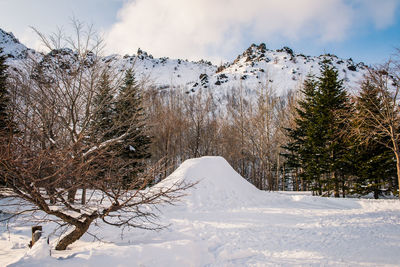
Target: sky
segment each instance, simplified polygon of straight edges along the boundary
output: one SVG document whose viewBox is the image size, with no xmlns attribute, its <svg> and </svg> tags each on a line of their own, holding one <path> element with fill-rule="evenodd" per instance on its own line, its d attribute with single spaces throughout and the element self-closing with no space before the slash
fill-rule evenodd
<svg viewBox="0 0 400 267">
<path fill-rule="evenodd" d="M 13 33 L 22 43 L 31 48 L 40 49 L 40 43 L 31 26 L 45 34 L 49 34 L 62 27 L 68 35 L 71 28 L 71 18 L 75 18 L 88 24 L 92 24 L 105 39 L 107 54 L 134 54 L 139 47 L 156 57 L 166 57 L 194 60 L 204 59 L 210 60 L 215 64 L 233 60 L 253 43 L 266 43 L 268 49 L 277 49 L 287 45 L 297 53 L 314 56 L 327 53 L 335 54 L 342 58 L 352 58 L 370 65 L 381 63 L 391 57 L 400 46 L 400 0 L 222 0 L 0 0 L 0 28 Z"/>
</svg>

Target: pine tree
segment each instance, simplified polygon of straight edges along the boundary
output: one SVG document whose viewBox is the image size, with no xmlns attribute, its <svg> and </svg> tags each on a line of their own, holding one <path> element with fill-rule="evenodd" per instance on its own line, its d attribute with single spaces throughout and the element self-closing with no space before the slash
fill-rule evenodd
<svg viewBox="0 0 400 267">
<path fill-rule="evenodd" d="M 0 103 L 0 135 L 4 137 L 10 134 L 11 120 L 9 112 L 9 93 L 7 87 L 7 74 L 6 72 L 8 67 L 5 62 L 6 58 L 2 53 L 2 48 L 0 48 Z"/>
<path fill-rule="evenodd" d="M 296 121 L 297 128 L 288 130 L 288 137 L 292 140 L 285 148 L 289 151 L 291 155 L 287 156 L 290 165 L 296 167 L 301 166 L 302 171 L 301 176 L 307 181 L 311 190 L 321 195 L 323 191 L 329 192 L 333 189 L 338 198 L 340 186 L 344 190 L 344 181 L 345 171 L 349 163 L 347 156 L 347 143 L 343 137 L 343 130 L 346 124 L 346 112 L 349 107 L 347 95 L 342 85 L 343 81 L 338 78 L 338 73 L 336 69 L 332 67 L 329 61 L 324 61 L 321 67 L 321 75 L 317 78 L 310 76 L 306 79 L 302 92 L 304 97 L 299 103 L 299 108 L 297 109 L 298 117 Z"/>
<path fill-rule="evenodd" d="M 315 130 L 317 114 L 316 111 L 316 104 L 315 99 L 317 91 L 317 83 L 314 76 L 309 75 L 305 81 L 302 91 L 303 99 L 299 101 L 299 108 L 296 109 L 298 116 L 295 121 L 297 126 L 295 129 L 287 129 L 287 135 L 291 141 L 284 148 L 289 152 L 285 154 L 289 167 L 294 168 L 296 173 L 300 167 L 302 169 L 300 176 L 306 181 L 313 191 L 321 192 L 322 188 L 319 180 L 320 176 L 320 170 L 318 164 L 318 158 L 316 158 L 315 143 L 318 139 L 317 134 L 319 134 Z"/>
<path fill-rule="evenodd" d="M 285 152 L 281 154 L 286 158 L 286 162 L 285 164 L 286 168 L 292 172 L 293 176 L 294 176 L 292 180 L 293 186 L 293 191 L 297 191 L 301 190 L 299 182 L 299 172 L 302 165 L 300 163 L 300 157 L 298 152 L 300 148 L 298 132 L 296 129 L 285 128 L 285 135 L 288 137 L 289 141 L 287 144 L 282 146 L 282 147 L 285 151 Z"/>
<path fill-rule="evenodd" d="M 396 174 L 395 161 L 393 157 L 393 153 L 389 147 L 391 143 L 390 137 L 386 135 L 381 135 L 375 130 L 373 117 L 378 118 L 383 115 L 383 105 L 377 89 L 367 80 L 361 84 L 361 91 L 356 103 L 356 115 L 353 121 L 353 127 L 356 133 L 355 137 L 356 147 L 354 170 L 356 178 L 354 186 L 354 192 L 361 195 L 373 193 L 375 199 L 379 198 L 388 187 L 390 181 Z M 384 123 L 384 118 L 379 119 Z M 365 140 L 362 142 L 359 140 Z"/>
<path fill-rule="evenodd" d="M 91 122 L 92 132 L 92 138 L 95 138 L 97 142 L 103 142 L 113 138 L 115 134 L 114 129 L 115 104 L 109 75 L 106 71 L 102 73 L 99 83 L 97 93 L 94 97 L 93 102 L 93 110 L 94 108 L 92 123 Z"/>
<path fill-rule="evenodd" d="M 318 116 L 316 128 L 320 139 L 317 148 L 320 161 L 322 161 L 321 166 L 323 168 L 325 189 L 329 192 L 330 190 L 334 191 L 335 197 L 339 197 L 339 193 L 340 187 L 343 187 L 344 181 L 343 181 L 345 173 L 343 173 L 346 163 L 346 156 L 347 150 L 346 140 L 343 138 L 345 126 L 347 125 L 346 121 L 349 108 L 348 97 L 343 85 L 343 80 L 339 80 L 337 68 L 336 70 L 329 61 L 324 61 L 321 67 L 321 74 L 318 80 L 318 91 L 316 95 L 317 109 Z"/>
<path fill-rule="evenodd" d="M 12 132 L 14 131 L 12 123 L 12 119 L 9 110 L 9 102 L 10 104 L 9 93 L 7 87 L 7 71 L 6 73 L 8 67 L 5 62 L 6 58 L 2 53 L 2 48 L 0 48 L 0 147 L 0 152 L 1 154 L 7 145 L 9 139 L 8 139 Z M 2 181 L 1 185 L 5 185 L 5 179 L 0 179 Z"/>
<path fill-rule="evenodd" d="M 150 157 L 149 148 L 151 141 L 150 137 L 146 135 L 147 129 L 145 111 L 143 105 L 143 101 L 141 88 L 136 81 L 132 70 L 127 70 L 125 76 L 124 82 L 120 89 L 116 104 L 116 115 L 114 123 L 117 127 L 116 135 L 120 136 L 124 135 L 121 142 L 121 147 L 119 157 L 132 162 L 127 167 L 129 174 L 126 178 L 126 182 L 130 182 L 139 173 L 143 171 L 145 167 L 144 160 Z"/>
</svg>

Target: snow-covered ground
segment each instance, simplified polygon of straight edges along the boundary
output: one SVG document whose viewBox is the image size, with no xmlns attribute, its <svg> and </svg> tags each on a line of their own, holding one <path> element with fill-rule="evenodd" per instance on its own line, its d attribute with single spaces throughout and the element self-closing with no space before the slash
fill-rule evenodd
<svg viewBox="0 0 400 267">
<path fill-rule="evenodd" d="M 303 193 L 292 193 L 288 192 L 274 193 L 259 191 L 236 173 L 222 157 L 204 157 L 187 161 L 162 183 L 170 183 L 183 179 L 187 181 L 200 181 L 177 206 L 163 207 L 160 222 L 171 226 L 161 231 L 148 231 L 136 229 L 125 231 L 121 236 L 121 230 L 100 224 L 90 229 L 91 233 L 96 235 L 104 241 L 94 241 L 92 236 L 86 235 L 74 244 L 66 251 L 50 251 L 53 244 L 48 245 L 43 239 L 30 250 L 27 246 L 30 239 L 30 226 L 9 225 L 8 229 L 2 223 L 0 235 L 0 266 L 198 266 L 327 266 L 400 266 L 400 202 L 395 200 L 338 199 L 314 197 Z M 51 225 L 44 225 L 44 236 L 51 234 Z"/>
</svg>

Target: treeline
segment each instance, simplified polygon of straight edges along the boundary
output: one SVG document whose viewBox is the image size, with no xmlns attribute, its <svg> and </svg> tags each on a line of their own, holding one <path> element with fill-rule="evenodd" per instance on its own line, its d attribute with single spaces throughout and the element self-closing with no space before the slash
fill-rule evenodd
<svg viewBox="0 0 400 267">
<path fill-rule="evenodd" d="M 399 112 L 397 103 L 398 77 L 396 66 L 393 62 L 378 69 L 371 69 L 358 88 L 345 88 L 337 70 L 327 59 L 322 63 L 320 76 L 308 76 L 299 90 L 294 90 L 283 96 L 277 96 L 269 83 L 259 87 L 255 96 L 246 88 L 233 88 L 221 99 L 214 99 L 211 88 L 190 95 L 179 90 L 169 91 L 148 90 L 147 95 L 151 134 L 153 138 L 151 155 L 154 161 L 164 157 L 173 170 L 185 159 L 207 155 L 217 155 L 225 157 L 236 171 L 261 190 L 310 190 L 319 195 L 331 196 L 362 195 L 372 194 L 376 198 L 386 195 L 398 194 L 398 177 L 396 168 L 398 149 Z M 348 94 L 350 89 L 359 93 Z"/>
<path fill-rule="evenodd" d="M 156 161 L 164 157 L 173 171 L 180 163 L 186 159 L 208 155 L 215 155 L 222 156 L 243 176 L 259 188 L 265 190 L 282 190 L 289 185 L 281 175 L 285 175 L 285 169 L 282 145 L 287 141 L 282 128 L 289 120 L 290 113 L 286 113 L 288 101 L 292 101 L 293 96 L 281 97 L 276 96 L 269 86 L 261 87 L 256 96 L 252 95 L 243 88 L 234 88 L 221 99 L 214 99 L 212 91 L 205 89 L 194 94 L 187 94 L 180 90 L 168 91 L 147 90 L 151 135 L 153 139 L 151 150 L 152 158 Z M 254 103 L 249 99 L 256 99 Z"/>
<path fill-rule="evenodd" d="M 298 101 L 297 114 L 294 127 L 287 129 L 290 141 L 285 145 L 287 162 L 296 175 L 304 181 L 302 189 L 311 190 L 319 195 L 333 195 L 337 197 L 352 194 L 364 195 L 372 193 L 375 198 L 383 195 L 397 194 L 398 182 L 396 172 L 396 162 L 398 137 L 396 133 L 399 128 L 399 111 L 396 102 L 396 83 L 386 70 L 370 70 L 368 76 L 361 82 L 358 95 L 350 96 L 343 86 L 343 81 L 338 78 L 338 71 L 328 62 L 324 62 L 321 68 L 321 73 L 320 77 L 308 76 L 301 91 L 303 97 Z"/>
</svg>

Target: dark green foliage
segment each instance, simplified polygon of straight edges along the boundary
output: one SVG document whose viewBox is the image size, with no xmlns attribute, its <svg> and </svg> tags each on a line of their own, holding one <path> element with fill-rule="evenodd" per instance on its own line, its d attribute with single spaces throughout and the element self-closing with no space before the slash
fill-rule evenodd
<svg viewBox="0 0 400 267">
<path fill-rule="evenodd" d="M 395 183 L 394 179 L 396 172 L 393 154 L 390 148 L 391 144 L 391 138 L 377 129 L 376 122 L 385 123 L 383 102 L 379 92 L 371 83 L 363 82 L 360 95 L 357 99 L 355 105 L 350 104 L 349 97 L 344 90 L 342 82 L 338 77 L 338 72 L 327 60 L 321 66 L 321 75 L 317 79 L 310 75 L 305 81 L 302 92 L 303 97 L 298 103 L 296 128 L 286 130 L 290 141 L 284 148 L 288 151 L 285 155 L 287 159 L 287 164 L 292 170 L 300 171 L 300 175 L 308 184 L 308 188 L 321 195 L 325 192 L 329 195 L 333 192 L 337 198 L 342 191 L 343 197 L 346 192 L 364 195 L 372 193 L 376 199 L 386 191 L 390 191 Z"/>
<path fill-rule="evenodd" d="M 361 91 L 356 103 L 356 109 L 357 115 L 354 120 L 353 126 L 357 134 L 355 137 L 356 149 L 356 153 L 354 153 L 354 173 L 356 177 L 355 183 L 353 189 L 355 193 L 362 195 L 373 193 L 374 198 L 378 198 L 387 190 L 390 183 L 396 175 L 395 161 L 392 150 L 389 148 L 391 141 L 389 136 L 380 134 L 374 126 L 376 118 L 384 124 L 383 111 L 383 104 L 378 89 L 366 80 L 361 87 Z M 363 139 L 363 143 L 358 141 Z"/>
<path fill-rule="evenodd" d="M 132 70 L 128 70 L 125 76 L 124 83 L 120 89 L 115 108 L 116 110 L 116 116 L 113 124 L 116 126 L 116 136 L 123 136 L 120 143 L 120 157 L 132 162 L 126 167 L 131 170 L 129 177 L 126 178 L 128 182 L 138 173 L 144 171 L 144 159 L 150 158 L 149 147 L 151 141 L 150 137 L 147 135 L 145 110 L 144 109 L 141 89 L 134 77 Z"/>
<path fill-rule="evenodd" d="M 316 105 L 315 101 L 316 89 L 316 82 L 314 76 L 308 76 L 306 80 L 302 91 L 303 95 L 303 99 L 299 101 L 299 108 L 297 109 L 298 117 L 296 120 L 297 128 L 288 130 L 288 134 L 292 141 L 286 147 L 290 152 L 288 159 L 289 166 L 297 168 L 301 167 L 303 171 L 302 171 L 301 175 L 314 189 L 313 183 L 319 172 L 316 167 L 315 160 L 311 159 L 315 156 L 314 146 L 315 147 L 314 141 L 316 141 L 315 133 L 314 129 L 316 116 L 315 111 Z"/>
<path fill-rule="evenodd" d="M 11 120 L 9 112 L 9 93 L 7 87 L 7 74 L 6 72 L 8 67 L 5 62 L 6 58 L 4 55 L 0 56 L 0 132 L 1 136 L 9 135 L 10 131 L 10 122 Z M 0 47 L 0 55 L 2 54 L 2 50 Z"/>
<path fill-rule="evenodd" d="M 9 102 L 10 104 L 9 93 L 7 87 L 7 66 L 5 62 L 6 58 L 2 53 L 2 49 L 0 47 L 0 106 L 0 151 L 3 151 L 7 145 L 8 139 L 13 131 L 11 115 L 9 109 Z M 4 179 L 2 179 L 0 185 L 4 185 Z"/>
<path fill-rule="evenodd" d="M 347 123 L 347 117 L 349 109 L 348 98 L 343 86 L 343 81 L 338 79 L 338 71 L 330 65 L 330 62 L 325 62 L 321 68 L 321 75 L 318 80 L 318 92 L 316 96 L 317 100 L 317 112 L 319 115 L 317 121 L 317 129 L 321 139 L 318 147 L 321 151 L 320 161 L 321 159 L 324 163 L 323 167 L 327 175 L 325 191 L 333 189 L 337 198 L 339 195 L 339 187 L 342 182 L 340 177 L 344 175 L 343 171 L 346 166 L 346 153 L 348 149 L 344 136 Z"/>
<path fill-rule="evenodd" d="M 93 100 L 94 107 L 92 127 L 92 137 L 96 139 L 96 141 L 101 142 L 111 139 L 115 136 L 114 123 L 115 111 L 113 95 L 110 78 L 108 72 L 102 73 L 97 92 Z"/>
<path fill-rule="evenodd" d="M 122 86 L 118 88 L 118 93 L 113 90 L 115 88 L 107 70 L 102 74 L 97 87 L 97 92 L 93 99 L 93 115 L 91 125 L 91 135 L 87 141 L 90 143 L 89 148 L 94 147 L 100 147 L 109 142 L 113 142 L 113 145 L 109 145 L 107 151 L 103 151 L 104 155 L 100 155 L 101 161 L 92 162 L 95 166 L 101 166 L 105 160 L 114 162 L 108 170 L 101 171 L 98 178 L 104 178 L 116 176 L 123 176 L 123 183 L 127 186 L 134 186 L 133 184 L 141 184 L 136 178 L 139 174 L 145 170 L 145 159 L 150 157 L 149 151 L 150 139 L 147 135 L 146 117 L 144 112 L 141 88 L 136 82 L 132 70 L 127 70 Z"/>
<path fill-rule="evenodd" d="M 328 60 L 321 65 L 321 76 L 317 78 L 310 76 L 306 79 L 302 92 L 303 94 L 303 99 L 299 101 L 298 116 L 296 120 L 297 128 L 288 130 L 288 135 L 291 141 L 285 148 L 290 152 L 287 156 L 290 166 L 297 168 L 301 167 L 301 177 L 308 182 L 309 188 L 320 195 L 325 191 L 329 192 L 333 189 L 335 196 L 339 197 L 339 188 L 343 186 L 344 182 L 342 181 L 348 160 L 346 156 L 347 146 L 342 133 L 346 123 L 346 116 L 349 107 L 346 93 L 342 85 L 342 81 L 338 79 L 338 71 L 332 67 Z"/>
</svg>

